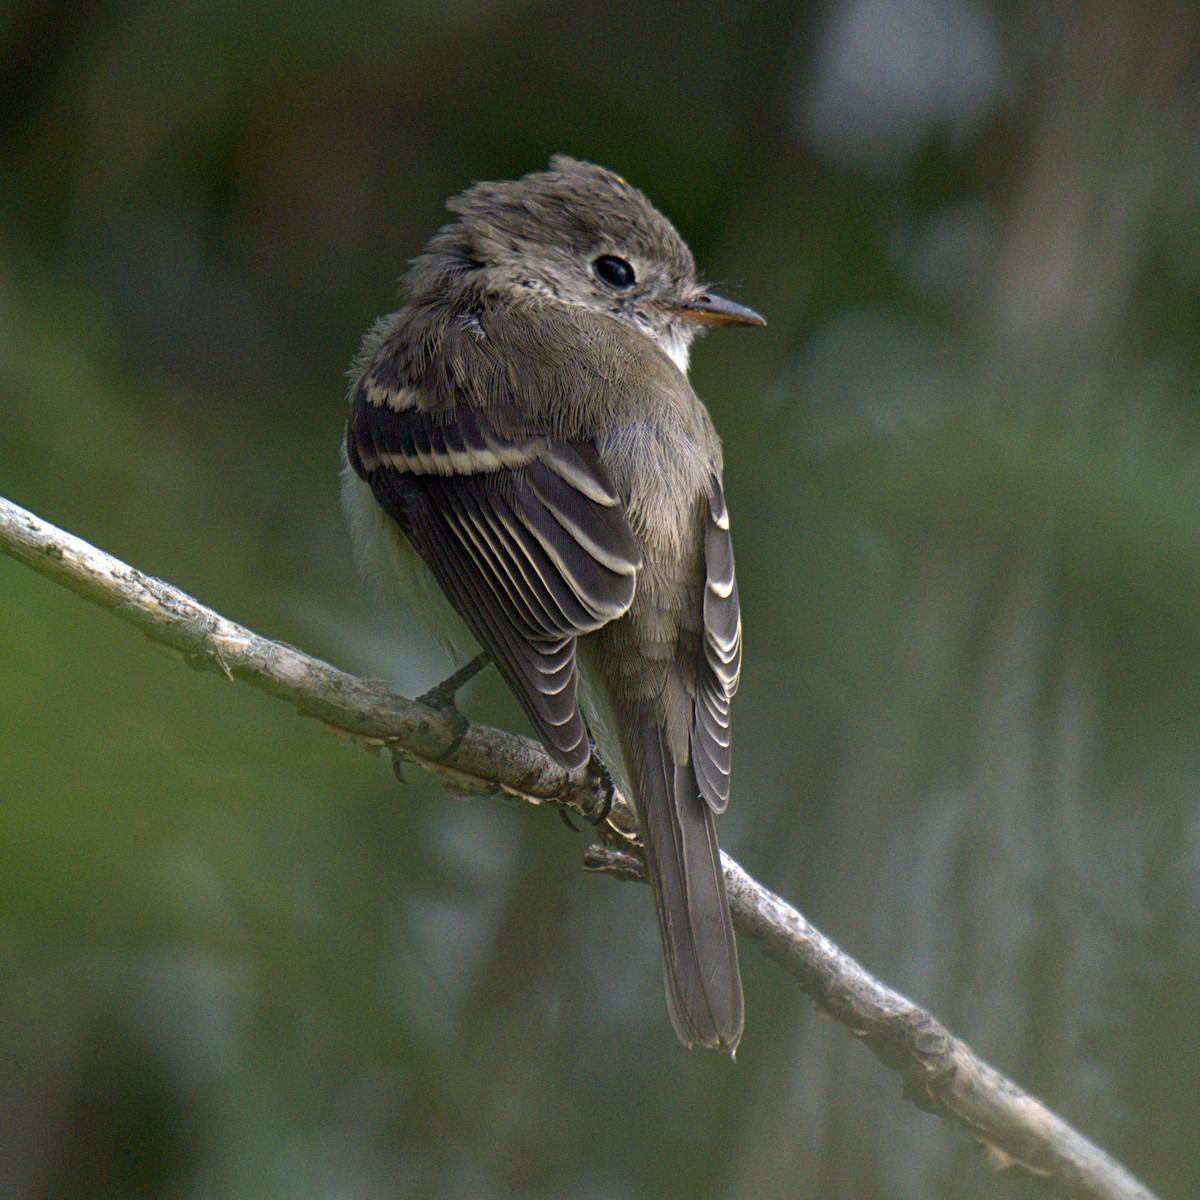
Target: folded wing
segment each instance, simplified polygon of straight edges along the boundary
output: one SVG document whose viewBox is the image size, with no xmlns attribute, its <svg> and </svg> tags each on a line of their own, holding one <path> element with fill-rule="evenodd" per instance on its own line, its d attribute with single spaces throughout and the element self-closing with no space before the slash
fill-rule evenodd
<svg viewBox="0 0 1200 1200">
<path fill-rule="evenodd" d="M 720 814 L 727 807 L 730 793 L 731 753 L 730 704 L 739 682 L 742 649 L 741 620 L 728 515 L 719 478 L 711 481 L 705 537 L 706 580 L 703 605 L 704 648 L 705 660 L 698 677 L 692 733 L 692 751 L 696 776 L 702 796 L 713 811 Z"/>
<path fill-rule="evenodd" d="M 588 760 L 587 734 L 577 702 L 575 640 L 625 613 L 632 601 L 642 556 L 610 479 L 592 444 L 535 433 L 518 436 L 500 433 L 476 406 L 459 403 L 432 410 L 419 404 L 416 392 L 394 391 L 381 398 L 360 381 L 347 430 L 347 452 L 352 467 L 370 485 L 379 503 L 399 524 L 473 634 L 492 657 L 553 757 L 571 769 Z"/>
</svg>

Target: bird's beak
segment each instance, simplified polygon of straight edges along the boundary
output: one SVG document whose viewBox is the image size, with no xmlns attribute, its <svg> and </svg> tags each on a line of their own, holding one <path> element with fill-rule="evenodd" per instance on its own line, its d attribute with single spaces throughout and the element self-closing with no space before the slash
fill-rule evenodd
<svg viewBox="0 0 1200 1200">
<path fill-rule="evenodd" d="M 704 324 L 754 326 L 763 326 L 767 323 L 760 315 L 749 308 L 709 292 L 703 292 L 678 306 L 676 310 L 685 319 Z"/>
</svg>

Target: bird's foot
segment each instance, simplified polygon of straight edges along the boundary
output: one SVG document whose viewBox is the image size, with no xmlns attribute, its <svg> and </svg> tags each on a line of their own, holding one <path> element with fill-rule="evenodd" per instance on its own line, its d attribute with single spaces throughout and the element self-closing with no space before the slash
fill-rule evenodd
<svg viewBox="0 0 1200 1200">
<path fill-rule="evenodd" d="M 600 806 L 598 812 L 586 811 L 581 813 L 592 825 L 598 828 L 608 822 L 616 794 L 616 787 L 609 771 L 599 755 L 594 739 L 589 735 L 590 756 L 586 768 L 589 780 L 600 797 Z M 572 821 L 565 808 L 559 808 L 559 814 L 564 824 L 574 832 L 578 832 L 578 828 Z"/>
<path fill-rule="evenodd" d="M 419 696 L 417 702 L 434 710 L 449 728 L 452 736 L 450 744 L 439 758 L 444 759 L 454 754 L 461 744 L 469 727 L 469 722 L 457 707 L 456 700 L 458 691 L 484 669 L 491 660 L 486 653 L 481 653 L 442 682 Z"/>
<path fill-rule="evenodd" d="M 589 814 L 589 819 L 594 826 L 599 827 L 608 823 L 617 792 L 617 788 L 609 770 L 599 754 L 594 741 L 589 737 L 591 752 L 588 764 L 588 772 L 595 783 L 601 798 L 600 810 L 594 814 Z"/>
</svg>

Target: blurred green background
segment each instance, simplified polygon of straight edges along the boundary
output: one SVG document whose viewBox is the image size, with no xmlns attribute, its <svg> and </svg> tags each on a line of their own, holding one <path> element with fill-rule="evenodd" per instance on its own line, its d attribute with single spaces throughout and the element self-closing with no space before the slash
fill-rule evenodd
<svg viewBox="0 0 1200 1200">
<path fill-rule="evenodd" d="M 693 379 L 723 434 L 747 636 L 732 808 L 722 827 L 725 847 L 847 948 L 1118 1155 L 1165 1198 L 1200 1194 L 1200 808 L 1200 8 L 1187 1 L 830 0 L 822 5 L 458 0 L 442 4 L 10 2 L 0 7 L 0 493 L 183 588 L 235 619 L 413 695 L 438 680 L 448 663 L 354 576 L 335 486 L 347 366 L 369 321 L 395 306 L 395 279 L 444 217 L 442 201 L 476 179 L 516 177 L 560 150 L 619 169 L 675 220 L 711 280 L 770 318 L 767 330 L 711 337 L 694 355 Z M 897 1080 L 746 947 L 747 1031 L 737 1064 L 678 1046 L 666 1018 L 649 896 L 579 871 L 584 843 L 550 813 L 446 796 L 415 770 L 410 784 L 268 697 L 174 663 L 112 618 L 5 559 L 0 560 L 0 1194 L 11 1200 L 449 1197 L 1001 1198 L 1036 1194 L 1021 1177 L 995 1177 L 965 1138 L 901 1102 Z M 484 678 L 464 700 L 472 716 L 525 729 L 497 681 Z"/>
</svg>

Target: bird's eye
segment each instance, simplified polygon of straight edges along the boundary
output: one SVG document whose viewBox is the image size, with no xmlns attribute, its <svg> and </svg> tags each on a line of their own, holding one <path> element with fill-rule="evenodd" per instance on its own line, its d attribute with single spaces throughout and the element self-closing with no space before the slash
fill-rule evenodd
<svg viewBox="0 0 1200 1200">
<path fill-rule="evenodd" d="M 635 274 L 632 266 L 624 259 L 609 255 L 603 255 L 593 261 L 593 268 L 598 278 L 605 283 L 614 288 L 623 289 L 630 287 L 635 281 Z"/>
</svg>

